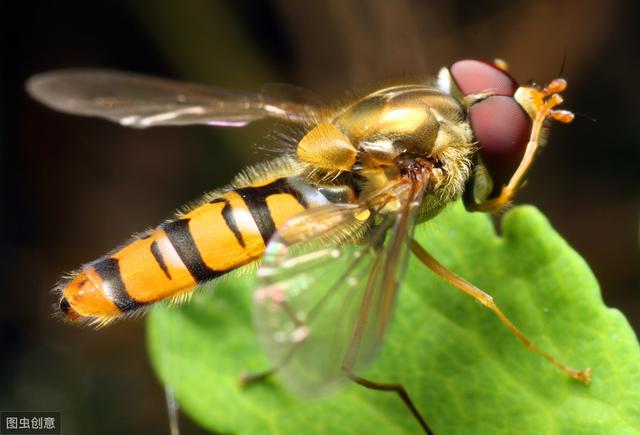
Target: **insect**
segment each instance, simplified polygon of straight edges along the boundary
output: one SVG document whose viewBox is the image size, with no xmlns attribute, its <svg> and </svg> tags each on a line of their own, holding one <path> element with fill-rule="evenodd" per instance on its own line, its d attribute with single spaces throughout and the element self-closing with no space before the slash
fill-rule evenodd
<svg viewBox="0 0 640 435">
<path fill-rule="evenodd" d="M 288 388 L 303 394 L 327 393 L 348 378 L 368 388 L 396 392 L 426 432 L 432 432 L 402 385 L 371 381 L 357 375 L 373 361 L 385 334 L 410 252 L 436 274 L 488 307 L 521 342 L 572 377 L 589 384 L 590 370 L 574 370 L 530 342 L 496 305 L 491 296 L 448 270 L 411 237 L 415 224 L 431 218 L 460 196 L 469 211 L 495 212 L 510 203 L 544 139 L 542 133 L 550 119 L 566 123 L 573 119 L 571 112 L 557 109 L 567 82 L 557 78 L 545 86 L 518 86 L 502 62 L 490 63 L 467 58 L 442 69 L 433 82 L 389 86 L 334 108 L 274 97 L 267 92 L 245 93 L 114 71 L 98 70 L 65 70 L 31 77 L 26 87 L 33 97 L 56 110 L 73 114 L 95 116 L 132 127 L 199 124 L 240 127 L 258 119 L 271 118 L 293 124 L 298 134 L 289 139 L 289 148 L 281 157 L 248 169 L 225 188 L 207 194 L 195 207 L 138 236 L 102 257 L 81 267 L 58 285 L 60 311 L 69 319 L 103 326 L 120 317 L 139 312 L 158 301 L 187 299 L 193 289 L 230 271 L 260 261 L 254 298 L 254 317 L 261 342 L 274 365 L 273 370 L 245 378 L 250 383 L 276 372 Z"/>
</svg>

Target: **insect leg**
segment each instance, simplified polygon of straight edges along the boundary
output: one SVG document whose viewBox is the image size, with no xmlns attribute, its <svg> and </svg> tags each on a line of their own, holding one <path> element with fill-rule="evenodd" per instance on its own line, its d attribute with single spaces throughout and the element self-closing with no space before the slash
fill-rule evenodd
<svg viewBox="0 0 640 435">
<path fill-rule="evenodd" d="M 390 383 L 384 383 L 373 381 L 357 376 L 353 371 L 360 342 L 371 304 L 371 298 L 376 277 L 375 269 L 381 267 L 380 261 L 376 261 L 374 268 L 374 272 L 371 273 L 369 282 L 363 296 L 363 300 L 358 313 L 358 317 L 347 353 L 342 364 L 342 368 L 348 377 L 358 384 L 366 388 L 379 391 L 387 391 L 396 392 L 403 402 L 409 409 L 420 425 L 427 434 L 432 435 L 434 434 L 414 404 L 406 390 L 402 384 Z"/>
<path fill-rule="evenodd" d="M 569 367 L 535 345 L 512 323 L 495 303 L 492 296 L 484 292 L 475 286 L 449 270 L 440 263 L 425 250 L 416 240 L 411 241 L 411 250 L 422 263 L 443 279 L 474 298 L 486 307 L 493 311 L 504 325 L 520 340 L 525 347 L 537 353 L 554 365 L 562 370 L 570 376 L 588 385 L 591 379 L 591 368 L 580 371 Z"/>
<path fill-rule="evenodd" d="M 405 404 L 410 410 L 413 415 L 427 434 L 432 435 L 434 434 L 416 407 L 402 384 L 388 383 L 381 383 L 365 379 L 358 376 L 349 371 L 346 371 L 348 377 L 358 384 L 366 388 L 379 391 L 387 391 L 396 392 Z"/>
<path fill-rule="evenodd" d="M 557 105 L 561 104 L 563 100 L 559 93 L 565 89 L 567 84 L 563 79 L 555 79 L 541 91 L 530 89 L 530 104 L 534 107 L 535 113 L 530 138 L 520 163 L 507 185 L 503 187 L 498 197 L 478 202 L 472 201 L 465 201 L 466 208 L 470 211 L 496 211 L 501 209 L 510 202 L 522 185 L 523 178 L 534 160 L 537 151 L 540 146 L 540 135 L 545 119 L 552 118 L 557 121 L 565 123 L 571 122 L 574 116 L 571 112 L 564 110 L 553 110 Z"/>
</svg>

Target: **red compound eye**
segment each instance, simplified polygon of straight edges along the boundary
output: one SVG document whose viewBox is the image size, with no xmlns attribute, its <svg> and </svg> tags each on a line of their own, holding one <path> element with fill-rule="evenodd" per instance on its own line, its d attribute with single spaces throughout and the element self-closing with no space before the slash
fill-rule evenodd
<svg viewBox="0 0 640 435">
<path fill-rule="evenodd" d="M 518 87 L 516 81 L 505 71 L 492 64 L 476 60 L 464 60 L 453 63 L 448 69 L 458 88 L 465 96 L 471 94 L 487 91 L 492 92 L 498 95 L 513 96 Z"/>
<path fill-rule="evenodd" d="M 531 132 L 532 122 L 529 116 L 513 98 L 505 96 L 492 96 L 471 106 L 469 113 L 472 129 L 479 146 L 479 151 L 493 181 L 494 185 L 494 191 L 492 195 L 499 193 L 502 186 L 507 184 L 518 166 L 524 154 Z"/>
</svg>

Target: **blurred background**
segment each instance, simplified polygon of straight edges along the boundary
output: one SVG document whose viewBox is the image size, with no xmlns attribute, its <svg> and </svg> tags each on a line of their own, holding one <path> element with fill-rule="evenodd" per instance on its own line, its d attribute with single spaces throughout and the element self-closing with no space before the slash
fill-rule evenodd
<svg viewBox="0 0 640 435">
<path fill-rule="evenodd" d="M 0 290 L 0 410 L 62 411 L 65 434 L 169 433 L 163 389 L 155 379 L 145 353 L 144 320 L 124 322 L 99 331 L 68 326 L 51 318 L 54 297 L 49 291 L 62 274 L 96 258 L 128 238 L 132 234 L 159 223 L 182 204 L 228 182 L 244 165 L 265 159 L 254 145 L 264 145 L 272 124 L 265 122 L 242 129 L 221 130 L 203 127 L 132 130 L 95 119 L 68 116 L 53 112 L 27 98 L 22 85 L 30 75 L 55 68 L 96 67 L 128 70 L 252 91 L 269 82 L 289 82 L 307 88 L 329 101 L 352 89 L 364 89 L 392 79 L 422 79 L 460 58 L 506 59 L 518 81 L 547 81 L 558 74 L 566 53 L 566 107 L 579 114 L 573 125 L 555 125 L 549 142 L 517 202 L 535 204 L 547 215 L 554 226 L 588 262 L 601 283 L 605 303 L 624 311 L 637 332 L 640 328 L 639 214 L 640 210 L 640 135 L 637 104 L 640 99 L 638 41 L 638 4 L 631 1 L 582 0 L 550 1 L 348 1 L 300 2 L 295 0 L 245 1 L 182 0 L 178 1 L 2 1 L 2 98 L 0 124 L 1 259 Z M 184 434 L 204 433 L 185 417 L 181 427 Z"/>
</svg>

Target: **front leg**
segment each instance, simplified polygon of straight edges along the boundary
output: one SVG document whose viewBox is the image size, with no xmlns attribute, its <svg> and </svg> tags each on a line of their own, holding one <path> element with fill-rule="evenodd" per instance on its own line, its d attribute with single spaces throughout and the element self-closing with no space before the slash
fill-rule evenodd
<svg viewBox="0 0 640 435">
<path fill-rule="evenodd" d="M 562 79 L 555 79 L 551 83 L 541 90 L 527 87 L 520 87 L 514 98 L 528 111 L 533 120 L 529 141 L 518 167 L 507 184 L 503 186 L 498 196 L 494 198 L 487 199 L 477 202 L 472 191 L 464 194 L 464 204 L 468 211 L 481 211 L 488 212 L 500 210 L 510 202 L 521 186 L 525 175 L 529 169 L 541 144 L 541 132 L 545 119 L 550 118 L 565 123 L 571 122 L 574 116 L 570 111 L 553 109 L 563 101 L 559 93 L 566 89 L 566 82 Z"/>
</svg>

